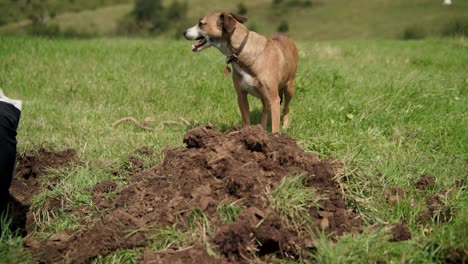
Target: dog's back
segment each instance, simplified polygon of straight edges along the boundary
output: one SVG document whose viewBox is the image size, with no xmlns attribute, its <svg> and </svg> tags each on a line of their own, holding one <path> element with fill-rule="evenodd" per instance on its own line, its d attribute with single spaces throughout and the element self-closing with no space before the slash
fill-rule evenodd
<svg viewBox="0 0 468 264">
<path fill-rule="evenodd" d="M 278 34 L 271 37 L 271 40 L 276 42 L 279 46 L 280 47 L 285 59 L 285 61 L 287 64 L 287 73 L 289 73 L 286 81 L 287 81 L 294 78 L 297 69 L 298 59 L 298 50 L 296 46 L 294 41 L 289 37 L 287 35 L 279 34 Z"/>
</svg>

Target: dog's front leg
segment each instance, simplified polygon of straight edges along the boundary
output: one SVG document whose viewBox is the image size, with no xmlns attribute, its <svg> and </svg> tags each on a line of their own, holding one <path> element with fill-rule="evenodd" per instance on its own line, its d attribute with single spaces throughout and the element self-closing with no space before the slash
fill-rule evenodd
<svg viewBox="0 0 468 264">
<path fill-rule="evenodd" d="M 239 108 L 243 122 L 243 125 L 246 126 L 250 124 L 249 104 L 248 103 L 247 96 L 247 92 L 244 91 L 236 87 L 237 95 L 237 99 Z"/>
<path fill-rule="evenodd" d="M 233 75 L 233 82 L 237 95 L 237 100 L 242 119 L 243 123 L 244 126 L 248 126 L 250 123 L 250 119 L 249 106 L 247 97 L 248 93 L 244 90 L 242 88 L 240 84 L 241 80 L 241 77 L 239 73 L 234 68 Z"/>
</svg>

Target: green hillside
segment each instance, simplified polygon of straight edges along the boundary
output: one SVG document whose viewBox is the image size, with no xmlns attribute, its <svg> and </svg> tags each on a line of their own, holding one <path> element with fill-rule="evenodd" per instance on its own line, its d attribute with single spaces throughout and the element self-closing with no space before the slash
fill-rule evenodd
<svg viewBox="0 0 468 264">
<path fill-rule="evenodd" d="M 406 29 L 415 29 L 429 35 L 436 35 L 449 23 L 454 20 L 464 21 L 465 29 L 468 22 L 468 1 L 457 1 L 451 6 L 442 6 L 442 1 L 426 0 L 415 0 L 411 1 L 397 0 L 382 0 L 378 1 L 362 0 L 349 1 L 343 0 L 312 1 L 311 7 L 304 7 L 276 8 L 272 7 L 272 1 L 265 0 L 255 1 L 246 1 L 238 0 L 226 2 L 220 1 L 215 5 L 207 5 L 207 1 L 197 0 L 191 0 L 190 5 L 189 16 L 193 21 L 213 9 L 209 6 L 216 6 L 216 10 L 231 10 L 236 11 L 239 3 L 245 3 L 248 11 L 247 15 L 250 19 L 249 24 L 262 33 L 271 34 L 276 31 L 281 21 L 287 21 L 289 25 L 289 34 L 296 38 L 303 39 L 339 39 L 343 38 L 354 39 L 381 38 L 391 38 L 400 37 Z"/>
<path fill-rule="evenodd" d="M 298 4 L 305 1 L 283 0 L 281 4 L 273 5 L 271 0 L 247 1 L 243 0 L 223 1 L 212 1 L 192 0 L 188 2 L 187 18 L 181 23 L 188 26 L 194 24 L 199 18 L 212 11 L 224 11 L 237 12 L 241 3 L 245 6 L 249 20 L 248 26 L 254 30 L 267 35 L 275 33 L 281 23 L 287 24 L 289 34 L 297 39 L 317 39 L 321 40 L 332 39 L 415 38 L 422 38 L 428 36 L 449 35 L 454 32 L 465 35 L 468 30 L 468 1 L 456 1 L 450 6 L 443 5 L 442 1 L 426 0 L 405 1 L 401 0 L 383 0 L 379 1 L 359 0 L 348 1 L 342 0 L 310 0 L 310 5 Z M 117 0 L 101 1 L 48 1 L 56 16 L 48 20 L 48 24 L 57 25 L 62 30 L 72 30 L 93 36 L 116 35 L 118 21 L 131 11 L 133 1 Z M 14 1 L 0 0 L 0 8 L 8 11 L 0 18 L 7 22 L 15 21 L 27 18 L 29 5 L 25 5 L 23 1 Z M 16 33 L 20 31 L 27 32 L 28 23 L 23 22 L 19 24 L 11 24 L 0 27 L 0 33 Z M 169 32 L 162 35 L 173 36 L 180 30 L 180 26 L 175 26 Z M 98 6 L 110 5 L 113 3 L 127 3 L 116 7 L 96 8 Z M 163 2 L 167 7 L 173 0 L 167 0 Z M 84 9 L 88 11 L 76 12 Z"/>
<path fill-rule="evenodd" d="M 0 25 L 16 22 L 27 19 L 39 13 L 43 13 L 48 16 L 53 16 L 67 12 L 79 12 L 84 10 L 95 9 L 100 7 L 124 3 L 131 3 L 133 0 L 0 0 Z"/>
</svg>

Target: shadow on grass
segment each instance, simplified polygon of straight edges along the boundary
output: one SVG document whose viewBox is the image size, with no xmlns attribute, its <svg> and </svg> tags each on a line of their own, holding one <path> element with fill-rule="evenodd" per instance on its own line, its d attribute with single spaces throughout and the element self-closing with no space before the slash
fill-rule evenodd
<svg viewBox="0 0 468 264">
<path fill-rule="evenodd" d="M 239 113 L 238 119 L 233 123 L 226 123 L 214 124 L 214 126 L 222 132 L 224 133 L 234 128 L 239 127 L 242 125 L 242 119 Z M 253 125 L 259 125 L 261 120 L 262 114 L 262 112 L 260 108 L 256 108 L 256 109 L 250 111 L 250 124 Z M 267 131 L 271 131 L 271 118 L 269 118 L 267 125 Z"/>
</svg>

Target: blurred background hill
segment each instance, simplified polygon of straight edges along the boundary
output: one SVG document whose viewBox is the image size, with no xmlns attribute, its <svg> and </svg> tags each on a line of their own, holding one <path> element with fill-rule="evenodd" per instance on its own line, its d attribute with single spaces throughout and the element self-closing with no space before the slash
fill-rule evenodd
<svg viewBox="0 0 468 264">
<path fill-rule="evenodd" d="M 0 34 L 29 34 L 56 37 L 77 37 L 144 36 L 180 37 L 183 29 L 196 23 L 199 18 L 212 11 L 224 11 L 240 13 L 249 18 L 248 26 L 253 30 L 269 35 L 278 32 L 285 32 L 299 40 L 350 39 L 390 38 L 416 39 L 434 36 L 450 36 L 459 35 L 466 36 L 468 31 L 468 0 L 454 0 L 451 5 L 444 5 L 442 0 L 257 0 L 253 1 L 241 0 L 224 1 L 202 0 L 66 0 L 0 0 Z"/>
</svg>

